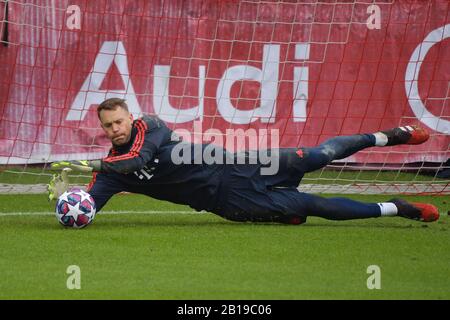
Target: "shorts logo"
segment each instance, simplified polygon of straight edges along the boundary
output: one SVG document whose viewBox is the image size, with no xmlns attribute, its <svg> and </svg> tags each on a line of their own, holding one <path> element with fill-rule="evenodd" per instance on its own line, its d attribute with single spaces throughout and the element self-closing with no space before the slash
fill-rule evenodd
<svg viewBox="0 0 450 320">
<path fill-rule="evenodd" d="M 296 152 L 297 155 L 301 158 L 305 157 L 304 156 L 303 150 L 302 149 L 298 149 Z"/>
</svg>

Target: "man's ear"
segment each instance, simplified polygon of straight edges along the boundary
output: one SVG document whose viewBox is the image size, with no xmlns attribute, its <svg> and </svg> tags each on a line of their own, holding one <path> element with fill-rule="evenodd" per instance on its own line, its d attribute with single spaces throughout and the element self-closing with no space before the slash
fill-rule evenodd
<svg viewBox="0 0 450 320">
<path fill-rule="evenodd" d="M 100 123 L 101 128 L 104 129 L 104 128 L 101 116 L 101 111 L 99 115 L 98 113 L 98 119 Z"/>
<path fill-rule="evenodd" d="M 102 121 L 100 120 L 102 119 L 99 119 L 100 125 L 103 130 L 105 130 L 105 128 Z"/>
<path fill-rule="evenodd" d="M 132 112 L 131 114 L 130 112 L 129 117 L 132 123 L 134 120 L 134 118 Z"/>
</svg>

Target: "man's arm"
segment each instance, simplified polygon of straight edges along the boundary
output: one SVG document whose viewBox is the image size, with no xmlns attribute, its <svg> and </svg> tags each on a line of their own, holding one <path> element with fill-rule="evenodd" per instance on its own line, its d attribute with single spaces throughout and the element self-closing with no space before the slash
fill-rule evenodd
<svg viewBox="0 0 450 320">
<path fill-rule="evenodd" d="M 48 198 L 49 201 L 56 200 L 66 191 L 69 189 L 69 179 L 68 174 L 72 171 L 88 172 L 97 171 L 100 166 L 100 160 L 95 160 L 93 161 L 61 161 L 52 163 L 50 167 L 53 170 L 61 170 L 60 174 L 53 174 L 52 178 L 47 186 Z"/>
<path fill-rule="evenodd" d="M 93 177 L 86 191 L 93 197 L 96 207 L 97 212 L 101 210 L 102 208 L 113 195 L 122 191 L 123 187 L 121 183 L 102 174 L 94 172 Z M 69 189 L 69 182 L 68 173 L 73 170 L 65 167 L 60 174 L 55 174 L 47 186 L 48 194 L 48 198 L 50 201 L 58 199 L 63 193 Z"/>
<path fill-rule="evenodd" d="M 91 181 L 87 188 L 86 192 L 87 192 L 93 197 L 96 207 L 96 212 L 99 212 L 112 196 L 120 192 L 124 189 L 121 182 L 113 179 L 104 174 L 98 173 L 94 173 Z"/>
<path fill-rule="evenodd" d="M 53 170 L 68 169 L 81 172 L 85 172 L 100 171 L 101 169 L 101 160 L 65 160 L 63 161 L 53 162 L 51 165 L 51 169 Z"/>
<path fill-rule="evenodd" d="M 140 170 L 153 158 L 160 146 L 165 143 L 170 142 L 171 138 L 172 132 L 161 120 L 155 117 L 145 117 L 136 121 L 135 125 L 137 132 L 129 152 L 121 155 L 109 156 L 101 160 L 65 161 L 55 162 L 51 164 L 51 169 L 58 170 L 65 168 L 69 168 L 75 171 L 86 172 L 113 172 L 125 174 Z"/>
<path fill-rule="evenodd" d="M 48 195 L 48 199 L 49 201 L 56 200 L 66 191 L 68 190 L 69 186 L 69 182 L 68 173 L 73 170 L 69 168 L 64 168 L 60 174 L 54 174 L 52 178 L 47 186 Z"/>
<path fill-rule="evenodd" d="M 152 160 L 160 147 L 171 140 L 172 131 L 159 119 L 155 117 L 145 117 L 136 121 L 135 125 L 137 132 L 132 146 L 127 154 L 116 155 L 107 157 L 101 161 L 101 172 L 113 172 L 126 174 L 141 170 L 148 162 Z"/>
</svg>

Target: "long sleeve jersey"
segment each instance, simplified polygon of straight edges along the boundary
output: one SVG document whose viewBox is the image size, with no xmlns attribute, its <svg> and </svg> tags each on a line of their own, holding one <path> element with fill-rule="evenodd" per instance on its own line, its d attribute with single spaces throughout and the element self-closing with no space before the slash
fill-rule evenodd
<svg viewBox="0 0 450 320">
<path fill-rule="evenodd" d="M 118 147 L 113 145 L 107 157 L 101 161 L 101 170 L 94 173 L 93 178 L 87 189 L 95 201 L 98 212 L 114 194 L 124 191 L 147 195 L 157 199 L 188 205 L 198 211 L 203 210 L 211 211 L 217 203 L 222 176 L 225 166 L 218 164 L 205 164 L 202 160 L 198 165 L 194 160 L 196 153 L 194 149 L 199 147 L 175 138 L 173 132 L 157 117 L 145 116 L 133 122 L 130 141 L 125 145 Z M 174 161 L 174 157 L 182 156 L 190 161 Z M 209 145 L 201 145 L 202 150 Z"/>
</svg>

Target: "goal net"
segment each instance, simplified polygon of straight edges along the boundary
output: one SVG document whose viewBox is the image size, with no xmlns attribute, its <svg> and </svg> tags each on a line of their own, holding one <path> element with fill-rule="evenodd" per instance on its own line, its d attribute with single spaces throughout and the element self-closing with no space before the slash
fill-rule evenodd
<svg viewBox="0 0 450 320">
<path fill-rule="evenodd" d="M 58 160 L 97 159 L 105 156 L 110 146 L 98 123 L 96 106 L 109 97 L 125 98 L 135 118 L 145 114 L 158 115 L 171 128 L 189 136 L 193 142 L 218 144 L 235 151 L 276 147 L 311 147 L 333 136 L 372 132 L 406 125 L 421 125 L 431 132 L 430 141 L 418 146 L 402 146 L 366 149 L 304 177 L 300 189 L 307 192 L 344 193 L 381 193 L 450 194 L 449 181 L 450 105 L 449 101 L 450 61 L 450 4 L 447 0 L 425 1 L 230 1 L 195 0 L 191 1 L 61 0 L 2 0 L 0 4 L 0 75 L 0 192 L 42 192 L 51 175 L 46 164 Z M 89 182 L 89 176 L 74 176 L 71 182 L 83 184 Z"/>
</svg>

